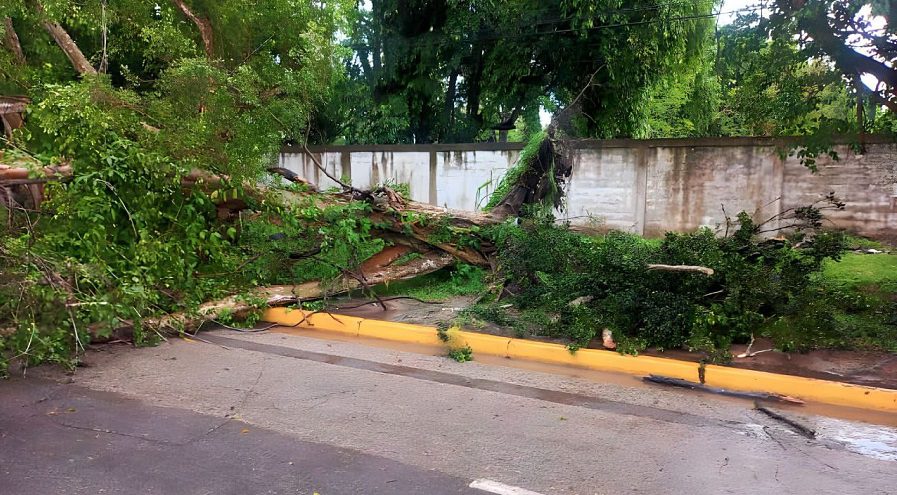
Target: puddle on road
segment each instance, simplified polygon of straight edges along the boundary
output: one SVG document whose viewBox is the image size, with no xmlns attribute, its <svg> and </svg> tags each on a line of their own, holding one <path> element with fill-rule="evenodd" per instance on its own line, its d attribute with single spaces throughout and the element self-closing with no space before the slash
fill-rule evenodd
<svg viewBox="0 0 897 495">
<path fill-rule="evenodd" d="M 817 428 L 817 437 L 821 440 L 829 439 L 844 446 L 848 450 L 852 452 L 877 459 L 891 461 L 897 461 L 897 428 L 860 424 L 832 418 L 819 417 L 814 421 Z"/>
</svg>

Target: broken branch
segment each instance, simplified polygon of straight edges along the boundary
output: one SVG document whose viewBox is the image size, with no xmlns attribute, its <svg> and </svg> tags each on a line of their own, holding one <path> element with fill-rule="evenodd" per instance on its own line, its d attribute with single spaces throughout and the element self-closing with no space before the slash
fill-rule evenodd
<svg viewBox="0 0 897 495">
<path fill-rule="evenodd" d="M 667 377 L 656 375 L 650 375 L 642 378 L 644 381 L 659 384 L 695 390 L 722 395 L 743 398 L 766 400 L 770 400 L 798 404 L 803 404 L 803 401 L 795 398 L 771 393 L 757 392 L 747 392 L 735 391 L 713 387 L 702 384 L 676 378 Z"/>
<path fill-rule="evenodd" d="M 701 273 L 708 276 L 712 276 L 715 273 L 713 269 L 706 267 L 699 266 L 681 265 L 650 264 L 649 264 L 647 266 L 649 270 L 665 271 L 672 272 L 684 272 Z"/>
<path fill-rule="evenodd" d="M 816 431 L 800 423 L 761 405 L 756 400 L 754 403 L 755 409 L 763 413 L 772 418 L 782 422 L 794 428 L 798 433 L 807 438 L 812 439 L 816 438 Z"/>
<path fill-rule="evenodd" d="M 264 287 L 252 290 L 249 297 L 262 299 L 266 307 L 283 306 L 313 300 L 354 290 L 363 287 L 362 281 L 345 275 L 331 283 L 315 280 L 296 285 Z M 175 313 L 158 318 L 144 319 L 144 325 L 161 330 L 177 330 L 192 327 L 196 327 L 204 321 L 217 319 L 222 312 L 239 316 L 258 308 L 245 301 L 246 297 L 237 295 L 203 304 L 193 313 Z M 400 280 L 430 273 L 445 267 L 454 262 L 454 258 L 446 253 L 433 251 L 406 264 L 386 267 L 381 270 L 366 277 L 365 284 L 372 286 L 391 281 Z"/>
</svg>

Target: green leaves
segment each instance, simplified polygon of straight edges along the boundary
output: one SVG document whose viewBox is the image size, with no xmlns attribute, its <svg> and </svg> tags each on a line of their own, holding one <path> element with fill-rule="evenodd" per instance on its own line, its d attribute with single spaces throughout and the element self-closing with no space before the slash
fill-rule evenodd
<svg viewBox="0 0 897 495">
<path fill-rule="evenodd" d="M 154 5 L 138 0 L 78 3 L 43 0 L 47 16 L 62 25 L 94 67 L 108 60 L 108 73 L 80 80 L 62 52 L 50 39 L 33 9 L 21 0 L 2 4 L 0 17 L 11 16 L 26 56 L 26 66 L 18 66 L 0 47 L 0 93 L 27 94 L 33 102 L 16 142 L 45 163 L 71 163 L 72 177 L 47 185 L 41 211 L 15 215 L 15 229 L 0 236 L 0 328 L 15 327 L 19 330 L 7 343 L 8 351 L 40 360 L 70 360 L 87 340 L 87 328 L 102 333 L 127 324 L 135 324 L 135 342 L 152 342 L 154 333 L 145 333 L 140 322 L 151 316 L 193 308 L 204 301 L 260 283 L 295 279 L 297 272 L 261 265 L 270 252 L 288 260 L 290 252 L 273 252 L 268 237 L 254 237 L 241 218 L 229 219 L 217 205 L 251 203 L 265 214 L 266 222 L 275 217 L 299 244 L 308 245 L 323 237 L 330 245 L 320 256 L 349 267 L 377 245 L 367 237 L 367 226 L 351 218 L 364 209 L 356 205 L 341 213 L 323 211 L 308 205 L 302 212 L 314 221 L 322 216 L 339 217 L 332 225 L 300 229 L 295 210 L 273 206 L 273 198 L 247 198 L 242 184 L 256 184 L 283 141 L 304 139 L 311 110 L 326 96 L 334 72 L 332 36 L 348 1 L 315 4 L 283 0 L 270 1 L 186 2 L 198 17 L 209 21 L 215 38 L 214 57 L 206 58 L 197 27 L 168 1 Z"/>
<path fill-rule="evenodd" d="M 548 324 L 526 325 L 523 317 L 519 323 L 525 331 L 569 338 L 574 347 L 585 346 L 605 328 L 611 329 L 617 341 L 668 348 L 688 347 L 708 353 L 710 359 L 723 359 L 732 341 L 748 339 L 753 332 L 760 332 L 765 321 L 792 312 L 817 291 L 813 275 L 819 273 L 824 259 L 837 259 L 844 246 L 838 235 L 814 230 L 813 240 L 805 240 L 801 250 L 793 248 L 790 242 L 767 241 L 757 236 L 758 228 L 746 214 L 740 214 L 734 233 L 727 237 L 719 237 L 707 228 L 690 234 L 668 233 L 662 241 L 650 241 L 631 234 L 612 232 L 599 237 L 586 237 L 556 225 L 550 215 L 523 220 L 521 225 L 503 225 L 491 231 L 498 253 L 500 271 L 508 279 L 504 286 L 519 310 L 543 315 Z M 647 270 L 648 263 L 712 267 L 716 271 L 713 276 Z"/>
<path fill-rule="evenodd" d="M 576 100 L 584 115 L 575 131 L 587 136 L 608 137 L 637 135 L 643 121 L 647 90 L 670 73 L 690 73 L 690 63 L 709 41 L 711 3 L 684 1 L 663 2 L 643 1 L 549 1 L 397 2 L 393 0 L 378 0 L 359 8 L 349 39 L 343 44 L 353 52 L 344 58 L 348 77 L 338 83 L 339 100 L 331 103 L 317 119 L 322 141 L 343 140 L 350 143 L 431 142 L 457 142 L 492 139 L 509 134 L 509 127 L 528 135 L 539 130 L 538 114 L 546 98 L 563 107 Z"/>
</svg>

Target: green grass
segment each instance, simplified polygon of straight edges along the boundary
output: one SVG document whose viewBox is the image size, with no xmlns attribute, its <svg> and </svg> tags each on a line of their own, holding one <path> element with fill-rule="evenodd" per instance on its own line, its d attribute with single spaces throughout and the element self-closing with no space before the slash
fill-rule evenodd
<svg viewBox="0 0 897 495">
<path fill-rule="evenodd" d="M 852 253 L 846 253 L 840 262 L 828 260 L 823 271 L 823 278 L 831 284 L 846 288 L 853 288 L 865 291 L 873 291 L 883 293 L 897 293 L 897 255 L 889 254 L 877 254 L 873 255 Z"/>
<path fill-rule="evenodd" d="M 890 251 L 891 249 L 886 245 L 880 242 L 850 234 L 846 234 L 845 238 L 848 249 L 854 250 L 855 249 L 875 249 L 883 251 Z"/>
<path fill-rule="evenodd" d="M 764 333 L 773 338 L 779 348 L 786 350 L 808 350 L 816 348 L 826 348 L 864 350 L 876 350 L 897 352 L 897 255 L 846 253 L 840 262 L 827 261 L 819 280 L 818 290 L 812 301 L 798 313 L 777 319 L 764 328 Z"/>
<path fill-rule="evenodd" d="M 414 297 L 428 301 L 444 301 L 456 296 L 475 295 L 480 294 L 486 291 L 485 270 L 468 265 L 459 265 L 449 269 L 445 269 L 405 281 L 400 281 L 374 288 L 378 295 L 385 296 L 399 295 Z"/>
</svg>

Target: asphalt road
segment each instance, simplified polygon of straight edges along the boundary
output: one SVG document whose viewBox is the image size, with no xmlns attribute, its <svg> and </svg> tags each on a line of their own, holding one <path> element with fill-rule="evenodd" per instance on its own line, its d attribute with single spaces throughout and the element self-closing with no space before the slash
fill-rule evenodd
<svg viewBox="0 0 897 495">
<path fill-rule="evenodd" d="M 174 340 L 154 348 L 106 347 L 87 356 L 89 365 L 70 378 L 46 367 L 0 384 L 0 494 L 253 494 L 257 493 L 384 494 L 515 493 L 519 494 L 716 493 L 887 494 L 897 487 L 897 429 L 789 412 L 820 432 L 817 439 L 809 440 L 739 401 L 642 385 L 632 378 L 584 373 L 576 377 L 474 362 L 459 364 L 438 356 L 275 333 L 247 334 L 221 331 L 206 335 L 206 342 Z"/>
<path fill-rule="evenodd" d="M 0 493 L 7 494 L 319 494 L 411 493 L 466 494 L 483 492 L 469 488 L 467 480 L 352 450 L 296 439 L 289 435 L 234 420 L 173 408 L 152 406 L 114 394 L 38 380 L 19 380 L 3 385 L 0 406 Z"/>
</svg>

